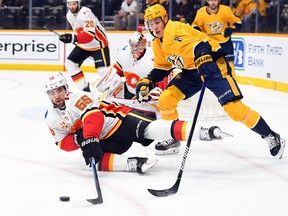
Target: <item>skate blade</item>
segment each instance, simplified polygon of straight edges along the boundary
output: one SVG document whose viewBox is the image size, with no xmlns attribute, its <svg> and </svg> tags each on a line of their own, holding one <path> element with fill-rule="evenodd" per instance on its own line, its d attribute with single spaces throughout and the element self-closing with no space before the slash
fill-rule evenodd
<svg viewBox="0 0 288 216">
<path fill-rule="evenodd" d="M 166 155 L 171 155 L 178 154 L 179 152 L 179 147 L 173 147 L 175 148 L 171 148 L 167 150 L 157 150 L 155 151 L 155 155 L 161 155 L 159 156 Z"/>
<path fill-rule="evenodd" d="M 217 134 L 214 134 L 218 137 L 221 137 L 221 139 L 227 137 L 233 137 L 233 135 L 225 132 L 219 131 L 221 132 L 217 132 Z"/>
<path fill-rule="evenodd" d="M 286 141 L 284 140 L 286 139 L 280 138 L 281 146 L 280 150 L 279 151 L 275 156 L 275 158 L 281 159 L 283 155 Z"/>
<path fill-rule="evenodd" d="M 146 173 L 147 171 L 153 167 L 158 163 L 158 159 L 154 160 L 149 160 L 148 158 L 148 161 L 144 164 L 143 164 L 141 169 L 142 171 L 142 173 Z"/>
</svg>

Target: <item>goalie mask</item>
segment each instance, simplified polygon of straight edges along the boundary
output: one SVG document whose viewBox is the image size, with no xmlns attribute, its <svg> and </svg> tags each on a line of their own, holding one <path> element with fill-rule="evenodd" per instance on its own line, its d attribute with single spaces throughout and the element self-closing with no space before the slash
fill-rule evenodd
<svg viewBox="0 0 288 216">
<path fill-rule="evenodd" d="M 138 32 L 134 32 L 130 38 L 129 40 L 129 44 L 131 51 L 132 54 L 134 59 L 136 60 L 140 58 L 144 54 L 146 47 L 146 39 L 142 33 Z"/>
</svg>

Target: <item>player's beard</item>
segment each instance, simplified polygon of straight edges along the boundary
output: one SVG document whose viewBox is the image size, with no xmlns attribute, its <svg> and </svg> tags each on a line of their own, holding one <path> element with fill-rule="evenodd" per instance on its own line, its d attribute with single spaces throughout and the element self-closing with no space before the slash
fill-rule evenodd
<svg viewBox="0 0 288 216">
<path fill-rule="evenodd" d="M 65 100 L 64 100 L 60 98 L 59 98 L 54 101 L 53 102 L 54 106 L 58 108 L 62 108 L 65 107 Z"/>
<path fill-rule="evenodd" d="M 79 6 L 75 7 L 77 8 L 71 8 L 70 11 L 71 13 L 76 14 L 77 14 L 79 10 Z"/>
</svg>

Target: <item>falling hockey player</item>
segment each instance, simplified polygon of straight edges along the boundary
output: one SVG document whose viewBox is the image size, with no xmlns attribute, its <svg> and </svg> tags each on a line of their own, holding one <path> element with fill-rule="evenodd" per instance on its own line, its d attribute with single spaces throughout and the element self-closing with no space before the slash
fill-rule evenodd
<svg viewBox="0 0 288 216">
<path fill-rule="evenodd" d="M 48 76 L 45 85 L 45 89 L 49 98 L 52 103 L 45 115 L 46 122 L 54 139 L 57 146 L 61 149 L 69 152 L 81 148 L 86 165 L 90 165 L 92 157 L 98 165 L 98 170 L 105 171 L 135 171 L 139 173 L 144 173 L 156 164 L 158 160 L 154 160 L 143 157 L 129 157 L 121 155 L 130 148 L 133 142 L 138 142 L 144 146 L 148 146 L 155 140 L 173 138 L 177 140 L 186 140 L 190 131 L 191 123 L 186 121 L 180 121 L 154 120 L 125 106 L 107 102 L 94 100 L 92 94 L 88 92 L 80 91 L 74 93 L 69 91 L 66 79 L 61 73 L 57 72 Z M 226 135 L 218 127 L 214 126 L 209 128 L 202 128 L 198 129 L 198 137 L 203 140 L 220 139 Z"/>
</svg>

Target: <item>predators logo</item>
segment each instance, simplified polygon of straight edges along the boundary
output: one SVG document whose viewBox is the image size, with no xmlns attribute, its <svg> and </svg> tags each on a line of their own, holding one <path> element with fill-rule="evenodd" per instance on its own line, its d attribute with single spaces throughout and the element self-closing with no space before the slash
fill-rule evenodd
<svg viewBox="0 0 288 216">
<path fill-rule="evenodd" d="M 220 22 L 213 22 L 215 23 L 207 24 L 207 25 L 210 30 L 210 31 L 213 33 L 211 34 L 216 33 L 220 32 L 223 27 L 223 24 Z"/>
<path fill-rule="evenodd" d="M 182 56 L 170 55 L 167 57 L 167 62 L 171 63 L 171 65 L 172 63 L 174 67 L 180 68 L 180 69 L 184 67 L 185 63 L 184 65 L 184 60 Z"/>
</svg>

